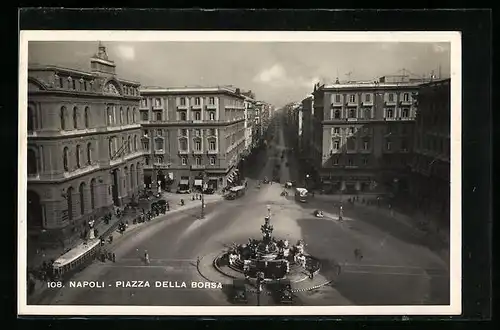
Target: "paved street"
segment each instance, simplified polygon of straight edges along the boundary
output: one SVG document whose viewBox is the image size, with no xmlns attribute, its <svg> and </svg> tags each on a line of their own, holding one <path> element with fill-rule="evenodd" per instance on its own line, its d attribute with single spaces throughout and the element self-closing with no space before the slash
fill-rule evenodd
<svg viewBox="0 0 500 330">
<path fill-rule="evenodd" d="M 326 268 L 335 263 L 342 266 L 341 276 L 331 285 L 314 291 L 298 293 L 297 300 L 304 305 L 370 305 L 449 304 L 449 277 L 446 263 L 407 228 L 396 224 L 387 214 L 377 212 L 358 206 L 347 206 L 344 213 L 346 219 L 342 223 L 337 220 L 337 210 L 331 202 L 313 199 L 308 204 L 298 204 L 294 199 L 293 192 L 287 197 L 280 196 L 284 182 L 294 178 L 296 171 L 286 166 L 287 158 L 275 157 L 275 153 L 284 149 L 284 133 L 279 130 L 269 148 L 259 156 L 251 173 L 248 192 L 244 197 L 231 201 L 215 202 L 207 206 L 205 219 L 198 219 L 199 210 L 192 209 L 143 226 L 115 245 L 116 263 L 106 263 L 96 262 L 72 279 L 74 281 L 95 281 L 104 283 L 104 288 L 70 288 L 68 284 L 61 290 L 44 301 L 43 304 L 111 305 L 230 305 L 225 289 L 191 289 L 191 281 L 205 281 L 196 270 L 196 258 L 223 249 L 232 242 L 246 242 L 249 237 L 260 238 L 260 227 L 270 205 L 274 234 L 278 238 L 286 238 L 294 245 L 301 237 L 306 243 L 306 252 L 320 258 Z M 265 176 L 272 177 L 272 171 L 276 161 L 281 162 L 280 184 L 275 183 L 256 188 L 254 183 Z M 117 281 L 149 281 L 150 288 L 132 288 L 116 287 Z M 186 283 L 187 288 L 155 288 L 155 281 L 171 281 L 170 285 Z M 355 261 L 353 250 L 360 247 L 365 257 L 360 261 Z M 312 214 L 315 209 L 325 210 L 325 218 L 315 218 Z M 145 265 L 141 260 L 146 249 L 151 257 L 150 265 Z M 274 304 L 267 298 L 261 301 L 262 305 Z M 319 276 L 325 276 L 326 272 L 320 272 Z"/>
</svg>

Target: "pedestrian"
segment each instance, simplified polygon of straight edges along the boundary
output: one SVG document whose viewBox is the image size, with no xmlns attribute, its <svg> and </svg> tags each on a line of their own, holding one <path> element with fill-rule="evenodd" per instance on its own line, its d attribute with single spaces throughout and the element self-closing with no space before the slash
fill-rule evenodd
<svg viewBox="0 0 500 330">
<path fill-rule="evenodd" d="M 116 262 L 116 257 L 115 253 L 112 253 L 112 261 L 115 262 Z"/>
</svg>

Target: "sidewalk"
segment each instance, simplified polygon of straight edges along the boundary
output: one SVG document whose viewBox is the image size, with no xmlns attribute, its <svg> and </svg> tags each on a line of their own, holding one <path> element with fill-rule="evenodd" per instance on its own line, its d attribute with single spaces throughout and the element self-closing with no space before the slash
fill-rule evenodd
<svg viewBox="0 0 500 330">
<path fill-rule="evenodd" d="M 194 209 L 201 205 L 199 200 L 193 201 L 190 200 L 191 203 L 186 203 L 183 207 L 179 203 L 173 204 L 171 199 L 170 201 L 171 205 L 170 210 L 166 214 L 162 214 L 146 222 L 133 224 L 130 220 L 125 232 L 122 234 L 115 235 L 112 244 L 106 243 L 105 248 L 109 251 L 113 249 L 116 245 L 131 234 L 148 224 L 168 219 L 166 217 L 186 211 Z M 33 304 L 47 297 L 48 289 L 44 281 L 36 280 L 34 292 L 28 297 L 28 301 Z M 209 200 L 205 199 L 205 204 L 211 204 L 223 199 L 221 195 L 214 195 Z M 117 226 L 120 221 L 115 221 L 111 226 L 112 220 L 107 230 L 109 233 L 107 235 L 111 234 L 117 227 Z M 121 220 L 126 221 L 124 216 Z M 55 257 L 59 257 L 62 253 Z M 115 219 L 114 215 L 112 219 Z"/>
</svg>

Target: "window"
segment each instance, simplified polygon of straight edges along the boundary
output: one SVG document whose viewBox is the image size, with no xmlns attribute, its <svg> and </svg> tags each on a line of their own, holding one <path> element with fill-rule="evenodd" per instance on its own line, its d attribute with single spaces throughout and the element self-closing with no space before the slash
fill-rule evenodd
<svg viewBox="0 0 500 330">
<path fill-rule="evenodd" d="M 111 160 L 113 157 L 113 142 L 111 137 L 108 141 L 108 150 L 110 158 Z"/>
<path fill-rule="evenodd" d="M 356 118 L 356 113 L 355 109 L 350 109 L 349 112 L 349 118 Z"/>
<path fill-rule="evenodd" d="M 363 150 L 369 150 L 369 140 L 365 139 L 363 142 Z"/>
<path fill-rule="evenodd" d="M 210 157 L 209 160 L 210 165 L 213 165 L 211 166 L 215 165 L 215 157 Z"/>
<path fill-rule="evenodd" d="M 160 107 L 161 105 L 161 99 L 160 98 L 156 98 L 155 101 L 156 107 Z"/>
<path fill-rule="evenodd" d="M 354 134 L 355 132 L 355 128 L 353 127 L 349 127 L 349 134 Z"/>
<path fill-rule="evenodd" d="M 387 140 L 386 143 L 386 148 L 387 150 L 391 150 L 392 148 L 392 144 L 391 140 Z"/>
<path fill-rule="evenodd" d="M 340 148 L 340 142 L 338 140 L 334 140 L 333 145 L 333 150 L 339 150 Z"/>
<path fill-rule="evenodd" d="M 394 94 L 393 93 L 389 93 L 388 96 L 388 101 L 390 102 L 394 102 Z"/>
<path fill-rule="evenodd" d="M 187 119 L 186 111 L 185 113 L 184 111 L 180 113 L 180 120 L 182 121 L 186 121 Z"/>
<path fill-rule="evenodd" d="M 64 81 L 62 77 L 59 77 L 59 86 L 60 88 L 64 88 Z"/>
<path fill-rule="evenodd" d="M 201 157 L 195 157 L 195 164 L 198 166 L 202 165 L 202 162 Z"/>
<path fill-rule="evenodd" d="M 347 141 L 347 149 L 353 151 L 351 150 L 355 150 L 356 146 L 355 139 L 353 138 L 348 138 Z"/>
<path fill-rule="evenodd" d="M 124 122 L 124 112 L 122 107 L 120 107 L 120 124 L 121 126 Z"/>
<path fill-rule="evenodd" d="M 68 220 L 70 220 L 70 222 L 73 218 L 73 188 L 71 187 L 70 186 L 67 190 L 66 196 L 67 204 L 67 208 Z"/>
<path fill-rule="evenodd" d="M 141 120 L 144 121 L 148 121 L 148 112 L 146 111 L 141 111 Z"/>
<path fill-rule="evenodd" d="M 181 97 L 180 100 L 180 105 L 185 106 L 186 104 L 186 99 L 183 97 Z"/>
<path fill-rule="evenodd" d="M 147 138 L 148 136 L 149 138 L 149 131 L 147 130 L 142 130 L 143 136 Z"/>
<path fill-rule="evenodd" d="M 78 145 L 76 147 L 76 164 L 77 168 L 80 168 L 81 166 L 81 147 L 82 146 Z"/>
<path fill-rule="evenodd" d="M 350 96 L 349 94 L 349 101 L 350 103 L 354 103 L 355 101 L 355 94 L 351 94 Z"/>
<path fill-rule="evenodd" d="M 143 150 L 148 151 L 149 151 L 150 147 L 149 149 L 149 141 L 143 141 Z"/>
<path fill-rule="evenodd" d="M 89 128 L 90 126 L 90 120 L 89 115 L 90 117 L 89 108 L 90 107 L 85 107 L 84 114 L 84 122 L 85 128 Z"/>
<path fill-rule="evenodd" d="M 349 158 L 348 161 L 348 166 L 354 166 L 354 160 L 351 158 Z"/>
<path fill-rule="evenodd" d="M 28 175 L 36 175 L 38 172 L 37 160 L 35 151 L 31 149 L 28 149 L 27 154 L 27 169 Z"/>
<path fill-rule="evenodd" d="M 407 146 L 408 144 L 406 139 L 402 139 L 401 142 L 401 147 L 402 151 L 407 151 L 408 146 Z"/>
<path fill-rule="evenodd" d="M 335 96 L 335 101 L 336 103 L 340 103 L 341 101 L 341 95 L 337 94 Z"/>
<path fill-rule="evenodd" d="M 107 107 L 107 124 L 108 126 L 112 125 L 113 121 L 112 107 L 111 109 L 111 107 Z"/>
<path fill-rule="evenodd" d="M 195 129 L 195 136 L 199 137 L 200 135 L 201 137 L 201 130 L 199 129 Z"/>
<path fill-rule="evenodd" d="M 195 149 L 196 151 L 200 151 L 201 149 L 201 142 L 200 140 L 196 140 L 195 143 Z"/>
<path fill-rule="evenodd" d="M 155 158 L 156 164 L 162 164 L 163 162 L 163 156 L 156 156 Z"/>
<path fill-rule="evenodd" d="M 216 136 L 216 129 L 212 128 L 210 129 L 209 130 L 209 135 L 212 136 Z"/>
<path fill-rule="evenodd" d="M 93 178 L 90 183 L 90 201 L 92 211 L 94 208 L 95 210 L 95 179 Z"/>
<path fill-rule="evenodd" d="M 404 92 L 403 97 L 404 102 L 409 102 L 409 93 L 405 93 Z"/>
<path fill-rule="evenodd" d="M 141 98 L 141 107 L 146 108 L 147 106 L 147 101 L 144 97 L 142 100 Z"/>
<path fill-rule="evenodd" d="M 75 91 L 76 87 L 76 80 L 73 79 L 72 82 L 72 87 Z"/>
<path fill-rule="evenodd" d="M 334 118 L 336 119 L 340 119 L 341 117 L 341 115 L 340 110 L 335 110 L 334 114 Z"/>
<path fill-rule="evenodd" d="M 366 94 L 365 97 L 365 102 L 371 102 L 371 94 Z"/>
<path fill-rule="evenodd" d="M 389 109 L 386 110 L 386 118 L 393 118 L 393 110 L 389 108 Z"/>
<path fill-rule="evenodd" d="M 367 127 L 363 127 L 363 134 L 365 135 L 369 135 L 370 131 L 371 130 Z"/>
<path fill-rule="evenodd" d="M 186 139 L 181 139 L 180 142 L 180 150 L 182 151 L 186 151 L 187 149 L 187 143 Z"/>
<path fill-rule="evenodd" d="M 159 137 L 163 136 L 163 130 L 159 129 L 158 129 L 156 131 L 156 136 L 160 136 Z"/>
<path fill-rule="evenodd" d="M 209 143 L 209 150 L 213 151 L 216 150 L 216 142 L 213 140 L 212 139 Z"/>
<path fill-rule="evenodd" d="M 150 156 L 145 156 L 145 165 L 150 165 Z"/>
<path fill-rule="evenodd" d="M 126 124 L 129 124 L 130 122 L 130 108 L 127 107 L 126 112 Z"/>
<path fill-rule="evenodd" d="M 180 130 L 181 132 L 181 136 L 187 136 L 187 129 L 182 129 Z"/>
<path fill-rule="evenodd" d="M 210 105 L 214 105 L 215 103 L 215 98 L 214 97 L 210 97 L 209 99 L 209 103 Z"/>
<path fill-rule="evenodd" d="M 363 157 L 363 165 L 368 165 L 369 159 L 368 157 Z"/>
<path fill-rule="evenodd" d="M 133 141 L 133 151 L 137 151 L 137 137 L 135 134 Z"/>
<path fill-rule="evenodd" d="M 162 121 L 162 112 L 158 111 L 156 113 L 156 121 Z"/>
<path fill-rule="evenodd" d="M 365 109 L 364 112 L 364 118 L 366 119 L 370 119 L 371 117 L 371 109 L 367 108 L 369 109 Z"/>
<path fill-rule="evenodd" d="M 407 108 L 403 108 L 402 111 L 402 117 L 404 118 L 408 118 L 409 116 L 409 109 Z"/>
<path fill-rule="evenodd" d="M 333 165 L 339 165 L 339 158 L 338 157 L 334 157 L 333 160 Z"/>
<path fill-rule="evenodd" d="M 187 158 L 183 156 L 182 158 L 181 156 L 181 165 L 187 165 Z"/>
<path fill-rule="evenodd" d="M 34 130 L 35 126 L 36 119 L 35 115 L 35 111 L 30 107 L 28 107 L 28 119 L 27 117 L 28 125 L 28 132 L 32 132 Z"/>
<path fill-rule="evenodd" d="M 79 108 L 75 107 L 73 109 L 73 125 L 74 129 L 78 129 L 78 109 Z"/>
<path fill-rule="evenodd" d="M 156 139 L 156 140 L 155 144 L 156 142 L 155 149 L 158 150 L 163 150 L 163 148 L 164 144 L 162 139 Z"/>
<path fill-rule="evenodd" d="M 83 84 L 84 90 L 87 91 L 87 81 L 85 80 L 84 79 Z"/>
<path fill-rule="evenodd" d="M 129 154 L 131 151 L 132 144 L 131 143 L 131 136 L 128 136 L 127 141 L 126 149 Z"/>
<path fill-rule="evenodd" d="M 334 134 L 340 134 L 340 128 L 336 127 L 334 129 Z"/>
<path fill-rule="evenodd" d="M 196 97 L 195 100 L 195 105 L 200 105 L 201 101 L 200 103 L 200 97 Z"/>
<path fill-rule="evenodd" d="M 90 165 L 91 165 L 92 159 L 92 145 L 93 144 L 89 143 L 87 145 L 87 164 Z"/>
<path fill-rule="evenodd" d="M 214 119 L 215 121 L 215 112 L 211 111 L 209 114 L 209 119 L 213 121 Z"/>
<path fill-rule="evenodd" d="M 85 214 L 85 184 L 82 182 L 79 187 L 80 206 L 80 214 L 83 215 Z"/>
<path fill-rule="evenodd" d="M 64 147 L 63 152 L 63 167 L 65 172 L 68 172 L 69 170 L 69 165 L 68 161 L 69 157 L 69 151 L 67 147 Z"/>
<path fill-rule="evenodd" d="M 201 120 L 201 115 L 200 111 L 196 111 L 195 114 L 195 120 Z"/>
<path fill-rule="evenodd" d="M 132 113 L 133 119 L 133 123 L 136 123 L 137 117 L 136 112 L 136 108 L 133 108 Z"/>
</svg>

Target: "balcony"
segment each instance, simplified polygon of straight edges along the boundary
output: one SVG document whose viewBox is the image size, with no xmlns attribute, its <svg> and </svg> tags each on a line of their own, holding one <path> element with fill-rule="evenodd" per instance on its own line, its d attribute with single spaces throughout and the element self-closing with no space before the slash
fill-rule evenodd
<svg viewBox="0 0 500 330">
<path fill-rule="evenodd" d="M 139 110 L 146 111 L 150 110 L 149 109 L 149 108 L 148 106 L 144 104 L 140 104 L 139 106 Z"/>
<path fill-rule="evenodd" d="M 394 117 L 387 117 L 383 119 L 385 119 L 385 121 L 395 121 L 398 119 Z"/>
<path fill-rule="evenodd" d="M 154 152 L 155 155 L 161 155 L 165 153 L 165 150 L 163 149 L 156 149 Z"/>
<path fill-rule="evenodd" d="M 217 105 L 215 104 L 208 104 L 204 107 L 208 110 L 215 110 L 217 109 Z"/>
<path fill-rule="evenodd" d="M 354 122 L 358 121 L 358 118 L 347 118 L 347 121 L 350 122 Z"/>
<path fill-rule="evenodd" d="M 220 153 L 217 151 L 219 150 L 207 150 L 207 154 L 212 155 Z"/>
<path fill-rule="evenodd" d="M 394 100 L 392 100 L 386 99 L 384 103 L 385 103 L 386 106 L 394 106 L 396 105 L 396 101 Z"/>
<path fill-rule="evenodd" d="M 201 104 L 195 105 L 197 104 L 193 105 L 192 104 L 191 109 L 196 110 L 200 110 L 202 109 L 202 105 Z"/>
<path fill-rule="evenodd" d="M 178 150 L 179 155 L 188 155 L 189 153 L 189 151 L 187 150 Z"/>
<path fill-rule="evenodd" d="M 164 110 L 164 105 L 162 104 L 156 104 L 153 106 L 153 110 Z"/>
<path fill-rule="evenodd" d="M 203 150 L 199 149 L 201 150 L 193 150 L 192 153 L 196 155 L 202 155 L 203 154 Z"/>
<path fill-rule="evenodd" d="M 191 168 L 193 170 L 202 170 L 206 169 L 206 166 L 204 165 L 191 165 L 190 169 Z"/>
<path fill-rule="evenodd" d="M 357 107 L 358 105 L 358 104 L 357 100 L 351 101 L 350 99 L 347 103 L 346 101 L 346 106 L 349 107 Z"/>
<path fill-rule="evenodd" d="M 402 106 L 411 106 L 413 103 L 413 101 L 411 100 L 402 100 L 398 103 Z"/>
<path fill-rule="evenodd" d="M 186 104 L 182 105 L 178 104 L 180 105 L 177 105 L 177 109 L 180 110 L 188 110 L 188 105 Z"/>
<path fill-rule="evenodd" d="M 360 103 L 362 104 L 361 105 L 364 107 L 372 107 L 374 105 L 373 101 L 364 101 Z"/>
</svg>

